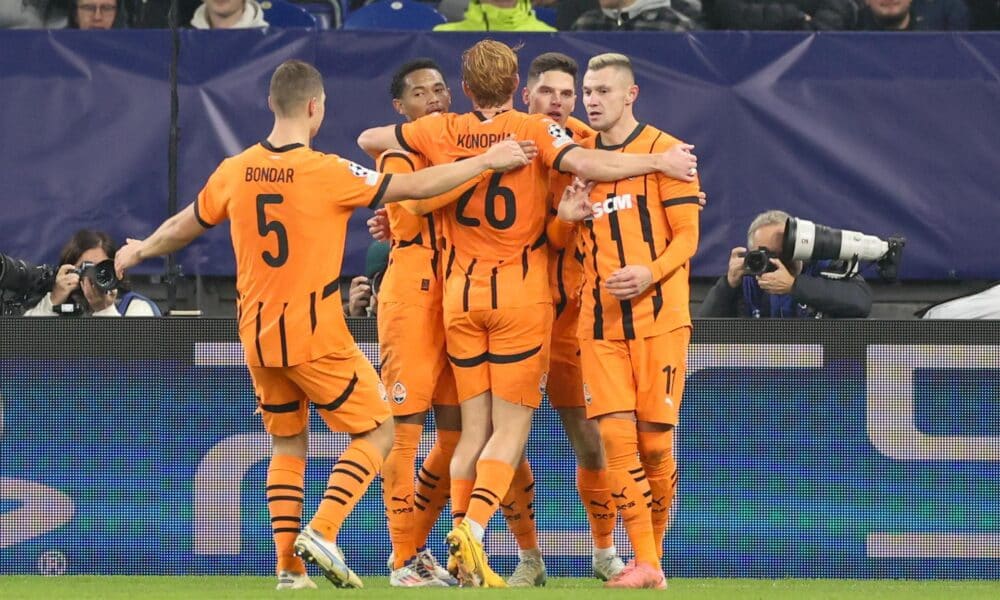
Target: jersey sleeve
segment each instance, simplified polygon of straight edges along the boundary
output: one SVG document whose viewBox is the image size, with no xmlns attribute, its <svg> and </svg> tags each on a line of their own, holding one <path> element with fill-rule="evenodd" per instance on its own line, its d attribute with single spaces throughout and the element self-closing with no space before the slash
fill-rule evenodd
<svg viewBox="0 0 1000 600">
<path fill-rule="evenodd" d="M 698 195 L 700 191 L 700 183 L 697 177 L 692 182 L 685 182 L 659 174 L 657 177 L 661 201 L 663 202 L 664 208 L 681 205 L 687 203 L 698 204 Z M 665 152 L 675 145 L 682 142 L 674 138 L 669 138 L 668 142 L 662 142 L 656 145 L 655 152 Z"/>
<path fill-rule="evenodd" d="M 225 192 L 225 168 L 226 162 L 224 161 L 209 178 L 194 203 L 195 216 L 201 226 L 211 228 L 228 218 L 228 198 Z"/>
<path fill-rule="evenodd" d="M 538 148 L 540 158 L 546 166 L 560 172 L 560 162 L 567 152 L 578 146 L 566 130 L 549 117 L 532 119 L 528 121 L 527 131 L 529 138 L 535 142 Z"/>
<path fill-rule="evenodd" d="M 332 193 L 336 204 L 351 208 L 366 207 L 374 209 L 380 204 L 391 179 L 392 175 L 388 173 L 380 173 L 335 155 L 328 155 L 326 160 L 330 161 L 327 166 L 329 186 L 329 193 Z"/>
</svg>

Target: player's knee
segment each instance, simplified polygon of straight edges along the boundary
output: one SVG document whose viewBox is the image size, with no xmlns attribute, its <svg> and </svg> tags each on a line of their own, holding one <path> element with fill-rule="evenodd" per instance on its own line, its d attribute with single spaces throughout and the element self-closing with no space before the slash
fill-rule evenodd
<svg viewBox="0 0 1000 600">
<path fill-rule="evenodd" d="M 273 454 L 291 456 L 299 458 L 306 458 L 308 447 L 308 429 L 304 428 L 300 433 L 289 436 L 272 435 Z"/>
<path fill-rule="evenodd" d="M 382 458 L 385 459 L 391 451 L 393 445 L 395 428 L 393 419 L 386 419 L 374 429 L 367 432 L 358 437 L 364 439 L 373 445 L 380 453 Z"/>
<path fill-rule="evenodd" d="M 599 470 L 606 467 L 606 460 L 602 441 L 598 437 L 592 444 L 582 447 L 577 450 L 577 455 L 578 465 L 582 468 L 589 470 Z"/>
</svg>

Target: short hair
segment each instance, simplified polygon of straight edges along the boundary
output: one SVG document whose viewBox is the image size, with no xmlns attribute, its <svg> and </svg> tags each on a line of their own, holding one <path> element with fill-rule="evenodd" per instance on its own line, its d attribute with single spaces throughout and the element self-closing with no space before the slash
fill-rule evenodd
<svg viewBox="0 0 1000 600">
<path fill-rule="evenodd" d="M 293 116 L 303 108 L 310 99 L 321 97 L 323 90 L 323 83 L 322 76 L 314 66 L 303 61 L 294 59 L 283 62 L 275 71 L 270 82 L 269 92 L 275 112 L 280 116 L 286 117 Z"/>
<path fill-rule="evenodd" d="M 588 65 L 589 70 L 595 71 L 610 67 L 617 68 L 626 71 L 628 75 L 634 83 L 635 78 L 634 71 L 631 61 L 626 55 L 617 53 L 604 53 L 593 57 L 589 60 Z"/>
<path fill-rule="evenodd" d="M 528 83 L 538 79 L 544 72 L 555 71 L 566 73 L 572 76 L 575 83 L 578 72 L 578 65 L 576 61 L 567 55 L 559 52 L 546 52 L 536 57 L 530 64 L 528 74 Z"/>
<path fill-rule="evenodd" d="M 443 71 L 437 62 L 429 58 L 419 58 L 407 62 L 400 66 L 393 76 L 390 86 L 390 92 L 393 99 L 401 99 L 405 89 L 405 78 L 412 73 L 419 70 L 428 69 L 434 70 L 443 75 Z"/>
<path fill-rule="evenodd" d="M 789 214 L 780 210 L 768 210 L 768 211 L 758 214 L 749 225 L 747 233 L 747 246 L 750 250 L 753 243 L 753 237 L 756 231 L 764 227 L 779 224 L 784 225 L 786 221 L 790 218 Z"/>
<path fill-rule="evenodd" d="M 102 248 L 109 258 L 115 258 L 116 245 L 108 234 L 102 231 L 84 229 L 76 232 L 67 242 L 60 252 L 59 264 L 76 264 L 84 252 L 97 248 Z"/>
<path fill-rule="evenodd" d="M 462 56 L 462 78 L 475 102 L 485 108 L 501 106 L 512 98 L 517 86 L 518 61 L 514 50 L 505 44 L 494 40 L 486 39 L 477 43 L 465 51 Z"/>
</svg>

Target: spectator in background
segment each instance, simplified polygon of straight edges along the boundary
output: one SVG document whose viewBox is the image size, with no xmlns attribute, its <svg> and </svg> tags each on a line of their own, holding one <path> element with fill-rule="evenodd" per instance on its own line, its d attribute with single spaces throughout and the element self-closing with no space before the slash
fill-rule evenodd
<svg viewBox="0 0 1000 600">
<path fill-rule="evenodd" d="M 108 292 L 104 292 L 95 285 L 90 276 L 81 276 L 77 271 L 85 262 L 95 264 L 114 258 L 116 251 L 115 245 L 107 233 L 93 230 L 81 230 L 74 234 L 61 251 L 58 268 L 52 290 L 48 293 L 33 307 L 25 312 L 25 316 L 56 316 L 56 306 L 67 304 L 76 304 L 78 312 L 70 313 L 104 317 L 133 316 L 159 316 L 160 311 L 151 300 L 129 291 L 121 285 Z"/>
<path fill-rule="evenodd" d="M 535 0 L 535 6 L 551 6 L 555 8 L 557 13 L 556 20 L 556 25 L 557 29 L 564 31 L 572 29 L 573 25 L 582 14 L 599 7 L 599 0 Z"/>
<path fill-rule="evenodd" d="M 580 16 L 572 26 L 574 30 L 620 31 L 688 31 L 702 28 L 702 9 L 701 0 L 599 0 L 600 7 L 586 12 Z"/>
<path fill-rule="evenodd" d="M 788 318 L 865 318 L 871 311 L 871 289 L 860 275 L 840 279 L 825 277 L 822 271 L 835 270 L 837 265 L 829 261 L 817 261 L 813 263 L 793 262 L 771 258 L 775 270 L 757 276 L 745 274 L 744 259 L 748 248 L 737 247 L 732 250 L 727 274 L 720 278 L 707 295 L 699 310 L 699 317 Z M 780 256 L 788 214 L 777 209 L 757 215 L 748 228 L 748 243 L 751 248 L 766 248 L 772 253 Z"/>
<path fill-rule="evenodd" d="M 388 266 L 389 254 L 389 244 L 383 241 L 375 241 L 368 247 L 365 263 L 365 275 L 352 278 L 348 295 L 348 304 L 344 315 L 355 317 L 373 316 L 377 314 L 377 296 L 383 276 Z"/>
<path fill-rule="evenodd" d="M 720 29 L 753 30 L 847 30 L 854 29 L 858 21 L 858 6 L 854 0 L 714 0 L 713 21 Z"/>
<path fill-rule="evenodd" d="M 971 28 L 977 30 L 1000 30 L 1000 0 L 966 0 L 970 14 Z"/>
<path fill-rule="evenodd" d="M 200 29 L 233 29 L 267 27 L 268 24 L 264 18 L 262 6 L 255 0 L 204 0 L 203 5 L 197 8 L 190 23 L 193 28 Z"/>
<path fill-rule="evenodd" d="M 0 0 L 0 29 L 16 28 L 21 29 L 64 28 L 67 22 L 65 0 Z"/>
<path fill-rule="evenodd" d="M 134 28 L 157 29 L 164 29 L 169 28 L 168 14 L 171 0 L 123 0 L 128 13 L 129 27 Z M 197 8 L 201 6 L 203 0 L 177 0 L 178 8 L 177 25 L 182 28 L 191 21 Z"/>
<path fill-rule="evenodd" d="M 449 23 L 445 23 L 435 27 L 434 31 L 539 31 L 546 32 L 555 31 L 555 28 L 537 19 L 531 4 L 530 0 L 472 0 L 465 12 L 465 20 Z"/>
<path fill-rule="evenodd" d="M 69 7 L 67 28 L 86 30 L 106 30 L 114 28 L 124 28 L 126 24 L 126 12 L 121 0 L 69 0 Z"/>
<path fill-rule="evenodd" d="M 963 0 L 865 0 L 866 6 L 862 9 L 858 29 L 869 31 L 947 31 L 968 30 L 970 25 L 968 8 Z"/>
</svg>

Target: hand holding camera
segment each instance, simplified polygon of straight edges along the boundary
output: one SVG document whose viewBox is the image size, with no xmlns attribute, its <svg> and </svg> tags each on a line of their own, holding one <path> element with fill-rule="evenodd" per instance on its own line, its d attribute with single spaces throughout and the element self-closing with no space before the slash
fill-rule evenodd
<svg viewBox="0 0 1000 600">
<path fill-rule="evenodd" d="M 78 267 L 69 264 L 61 265 L 56 275 L 51 294 L 51 301 L 60 313 L 78 313 L 80 308 L 65 309 L 61 306 L 70 303 L 78 307 L 89 307 L 90 312 L 99 312 L 111 306 L 116 300 L 119 281 L 115 273 L 114 260 L 108 259 L 97 263 L 85 261 Z"/>
<path fill-rule="evenodd" d="M 80 276 L 75 266 L 67 264 L 60 266 L 56 274 L 55 280 L 51 292 L 51 300 L 53 305 L 58 305 L 67 302 L 72 291 L 78 288 L 80 284 Z"/>
</svg>

